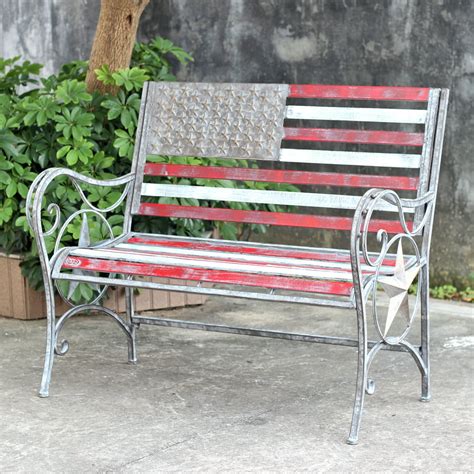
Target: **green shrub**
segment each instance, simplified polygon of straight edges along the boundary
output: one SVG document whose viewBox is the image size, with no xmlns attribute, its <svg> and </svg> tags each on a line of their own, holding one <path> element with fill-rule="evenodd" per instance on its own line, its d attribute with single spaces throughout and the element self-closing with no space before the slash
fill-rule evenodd
<svg viewBox="0 0 474 474">
<path fill-rule="evenodd" d="M 474 300 L 474 289 L 469 287 L 468 287 L 463 290 L 459 290 L 455 286 L 451 285 L 443 285 L 430 288 L 430 295 L 434 298 L 452 300 L 458 300 L 472 303 Z"/>
<path fill-rule="evenodd" d="M 100 81 L 120 87 L 117 95 L 88 93 L 84 82 L 87 66 L 85 61 L 75 61 L 64 65 L 58 74 L 38 79 L 42 65 L 20 62 L 20 58 L 0 59 L 0 246 L 8 252 L 22 253 L 26 257 L 21 269 L 32 287 L 38 289 L 42 286 L 41 272 L 31 232 L 26 222 L 25 200 L 30 184 L 41 171 L 50 167 L 65 167 L 99 179 L 109 179 L 130 172 L 140 101 L 140 93 L 145 81 L 174 80 L 170 59 L 186 64 L 192 57 L 167 39 L 158 38 L 148 43 L 139 43 L 135 46 L 130 68 L 112 73 L 106 66 L 96 71 Z M 245 226 L 231 223 L 216 223 L 183 219 L 148 219 L 136 219 L 135 229 L 144 232 L 159 232 L 198 236 L 211 232 L 215 227 L 223 238 L 232 239 L 253 231 L 264 231 L 265 227 L 256 225 Z M 46 201 L 57 203 L 66 217 L 82 205 L 79 192 L 65 179 L 53 183 L 48 190 Z M 120 196 L 120 190 L 96 187 L 86 188 L 90 202 L 100 208 L 108 207 Z M 209 163 L 222 166 L 236 166 L 237 162 L 232 160 L 204 159 L 192 157 L 152 157 L 154 161 L 174 161 L 179 163 L 200 164 Z M 115 235 L 121 234 L 123 219 L 123 205 L 107 216 Z M 68 227 L 62 241 L 66 245 L 78 240 L 81 222 L 77 218 Z M 98 241 L 108 237 L 105 226 L 93 219 L 89 224 L 94 241 Z M 261 189 L 298 190 L 294 186 L 265 183 L 249 183 L 243 186 Z M 232 208 L 244 209 L 280 210 L 278 206 L 241 203 L 229 203 Z M 161 202 L 188 205 L 200 205 L 198 201 L 187 199 L 161 198 Z M 159 178 L 163 182 L 183 183 L 193 181 L 177 178 Z M 213 181 L 212 186 L 236 186 L 229 181 Z M 54 248 L 54 235 L 47 239 L 48 252 Z M 43 224 L 46 230 L 51 224 L 46 218 Z M 222 203 L 201 203 L 205 205 L 227 205 Z M 200 180 L 194 180 L 195 184 L 207 184 Z M 246 166 L 245 161 L 239 161 L 239 166 Z"/>
</svg>

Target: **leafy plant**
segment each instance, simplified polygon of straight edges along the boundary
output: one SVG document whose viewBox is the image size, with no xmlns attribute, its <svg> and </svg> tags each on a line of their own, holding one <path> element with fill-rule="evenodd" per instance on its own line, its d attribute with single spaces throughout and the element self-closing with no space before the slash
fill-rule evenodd
<svg viewBox="0 0 474 474">
<path fill-rule="evenodd" d="M 118 88 L 116 95 L 87 92 L 84 80 L 87 68 L 87 62 L 76 61 L 63 65 L 58 74 L 43 78 L 37 78 L 42 66 L 28 62 L 20 62 L 20 58 L 0 59 L 0 246 L 8 252 L 24 253 L 25 258 L 21 269 L 33 288 L 41 288 L 42 282 L 37 253 L 25 215 L 25 201 L 29 186 L 39 172 L 50 167 L 65 167 L 99 179 L 108 179 L 128 173 L 131 165 L 140 104 L 140 93 L 145 81 L 175 80 L 172 70 L 173 60 L 185 64 L 192 60 L 191 56 L 168 40 L 158 38 L 148 43 L 139 43 L 135 46 L 130 69 L 112 72 L 105 66 L 96 71 L 99 79 Z M 217 230 L 223 238 L 231 239 L 266 230 L 262 225 L 247 226 L 231 223 L 216 223 L 186 219 L 147 218 L 134 220 L 135 229 L 144 232 L 162 232 L 198 236 Z M 67 179 L 55 181 L 49 188 L 45 201 L 57 203 L 66 217 L 83 205 L 79 193 Z M 110 206 L 120 196 L 120 191 L 110 188 L 90 187 L 86 189 L 90 203 L 102 208 Z M 237 161 L 184 157 L 155 157 L 150 158 L 158 162 L 168 161 L 190 164 L 210 164 L 222 166 L 237 166 Z M 213 181 L 163 177 L 156 180 L 178 184 L 192 183 L 200 185 L 229 187 L 237 185 L 230 181 Z M 208 206 L 218 205 L 241 209 L 279 210 L 277 206 L 246 203 L 203 203 Z M 120 207 L 107 216 L 115 236 L 121 234 L 124 208 Z M 67 228 L 62 240 L 64 244 L 71 244 L 79 239 L 80 219 L 75 219 Z M 95 241 L 108 238 L 106 226 L 93 218 L 88 225 Z M 298 190 L 292 186 L 267 183 L 245 182 L 241 186 L 258 189 Z M 190 205 L 201 205 L 198 201 L 190 199 L 161 198 L 162 202 Z M 90 291 L 79 286 L 73 298 L 79 299 Z M 53 250 L 54 239 L 52 235 L 47 241 L 48 252 Z M 43 224 L 47 230 L 51 223 L 46 217 Z M 248 166 L 246 162 L 239 161 L 238 166 Z"/>
<path fill-rule="evenodd" d="M 167 40 L 157 39 L 149 43 L 137 43 L 129 69 L 112 73 L 105 67 L 96 72 L 100 79 L 121 89 L 116 96 L 87 93 L 84 81 L 88 63 L 82 61 L 75 61 L 64 65 L 58 74 L 43 78 L 38 78 L 42 65 L 20 61 L 19 57 L 0 60 L 0 246 L 8 252 L 22 253 L 26 256 L 22 269 L 33 288 L 40 288 L 42 283 L 36 251 L 25 217 L 25 201 L 29 186 L 40 171 L 53 166 L 65 167 L 103 180 L 128 173 L 130 167 L 140 103 L 140 92 L 146 80 L 173 80 L 169 58 L 175 58 L 183 63 L 192 59 L 187 53 Z M 48 193 L 47 202 L 57 202 L 66 216 L 81 206 L 80 196 L 67 180 L 53 183 Z M 116 189 L 90 187 L 88 199 L 99 207 L 109 206 L 118 196 Z M 121 232 L 122 208 L 108 217 L 115 235 Z M 65 243 L 77 240 L 79 223 L 75 221 L 70 224 L 63 239 Z M 91 232 L 97 240 L 107 237 L 100 223 L 91 222 Z M 140 225 L 148 231 L 153 231 L 157 226 L 150 219 Z M 48 250 L 52 250 L 54 239 L 48 239 Z M 46 219 L 44 225 L 47 229 L 50 224 Z"/>
<path fill-rule="evenodd" d="M 466 302 L 472 303 L 474 300 L 474 288 L 468 287 L 462 290 L 458 290 L 455 286 L 451 285 L 443 285 L 430 288 L 430 295 L 434 298 L 452 300 L 460 300 Z"/>
<path fill-rule="evenodd" d="M 460 290 L 452 284 L 447 284 L 438 286 L 430 287 L 429 291 L 432 298 L 448 300 L 457 300 L 471 303 L 474 302 L 474 289 L 469 286 L 465 288 Z M 417 290 L 417 284 L 410 285 L 409 292 L 411 294 L 416 294 Z"/>
</svg>

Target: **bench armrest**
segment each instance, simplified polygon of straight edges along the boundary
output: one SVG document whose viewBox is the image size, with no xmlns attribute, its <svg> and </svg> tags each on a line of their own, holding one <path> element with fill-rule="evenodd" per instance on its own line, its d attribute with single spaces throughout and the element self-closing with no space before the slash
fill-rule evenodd
<svg viewBox="0 0 474 474">
<path fill-rule="evenodd" d="M 39 174 L 33 182 L 29 190 L 26 201 L 26 213 L 27 221 L 34 234 L 41 262 L 43 266 L 45 265 L 49 268 L 48 252 L 46 248 L 45 238 L 51 235 L 59 228 L 61 221 L 61 210 L 57 203 L 51 203 L 47 206 L 46 210 L 50 215 L 54 215 L 54 221 L 50 229 L 46 231 L 43 228 L 43 199 L 50 184 L 56 179 L 62 177 L 68 177 L 77 190 L 85 207 L 78 206 L 78 210 L 63 223 L 58 235 L 55 250 L 57 250 L 60 238 L 67 224 L 79 213 L 83 214 L 90 213 L 95 215 L 105 220 L 104 214 L 112 211 L 122 204 L 130 192 L 131 184 L 134 179 L 135 175 L 131 173 L 118 178 L 107 180 L 100 180 L 86 176 L 66 168 L 50 168 Z M 124 189 L 120 196 L 113 204 L 106 208 L 102 209 L 95 206 L 91 203 L 85 194 L 81 186 L 83 184 L 95 186 L 109 187 L 124 186 Z"/>
<path fill-rule="evenodd" d="M 399 241 L 404 239 L 409 241 L 414 251 L 415 259 L 419 265 L 427 256 L 421 254 L 418 244 L 414 238 L 420 235 L 426 226 L 430 225 L 435 197 L 434 192 L 429 192 L 420 197 L 413 199 L 402 199 L 394 190 L 373 188 L 367 191 L 361 199 L 357 207 L 354 215 L 351 233 L 351 261 L 354 283 L 360 290 L 364 285 L 361 269 L 362 263 L 372 267 L 377 275 L 390 249 Z M 397 208 L 400 231 L 389 239 L 389 232 L 380 224 L 380 229 L 374 229 L 374 222 L 381 222 L 372 220 L 372 215 L 382 202 L 389 203 Z M 406 220 L 405 213 L 407 208 L 413 209 L 425 207 L 422 217 L 412 226 Z M 371 233 L 376 231 L 377 240 L 380 244 L 380 249 L 376 252 L 369 252 L 368 245 L 369 225 Z"/>
<path fill-rule="evenodd" d="M 394 190 L 374 188 L 367 191 L 361 199 L 355 211 L 352 230 L 352 237 L 356 237 L 359 232 L 367 233 L 373 212 L 377 209 L 382 201 L 392 205 L 397 208 L 400 224 L 404 233 L 411 236 L 418 235 L 425 226 L 430 216 L 430 213 L 435 196 L 433 192 L 429 192 L 420 197 L 413 199 L 406 199 L 400 198 Z M 428 205 L 421 219 L 415 228 L 409 230 L 405 216 L 405 208 L 414 209 Z M 383 227 L 378 232 L 384 232 Z"/>
</svg>

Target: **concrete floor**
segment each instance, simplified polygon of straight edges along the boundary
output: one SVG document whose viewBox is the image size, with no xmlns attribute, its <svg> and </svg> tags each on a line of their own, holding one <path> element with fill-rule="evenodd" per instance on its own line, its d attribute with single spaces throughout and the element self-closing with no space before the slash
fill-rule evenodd
<svg viewBox="0 0 474 474">
<path fill-rule="evenodd" d="M 370 374 L 376 381 L 376 394 L 367 398 L 359 446 L 349 446 L 344 443 L 350 425 L 356 366 L 356 351 L 351 348 L 144 326 L 139 331 L 139 365 L 126 364 L 126 344 L 121 332 L 113 323 L 101 317 L 75 317 L 64 329 L 72 348 L 64 358 L 56 358 L 50 398 L 41 400 L 36 395 L 42 368 L 45 321 L 23 322 L 0 318 L 0 472 L 299 472 L 303 471 L 364 472 L 430 471 L 443 472 L 473 472 L 473 307 L 466 304 L 432 301 L 432 353 L 433 399 L 430 403 L 419 403 L 419 375 L 412 359 L 407 354 L 384 352 L 377 355 Z M 352 335 L 355 330 L 354 312 L 230 299 L 210 299 L 204 306 L 165 312 L 167 317 L 188 318 L 244 324 L 335 335 Z"/>
</svg>

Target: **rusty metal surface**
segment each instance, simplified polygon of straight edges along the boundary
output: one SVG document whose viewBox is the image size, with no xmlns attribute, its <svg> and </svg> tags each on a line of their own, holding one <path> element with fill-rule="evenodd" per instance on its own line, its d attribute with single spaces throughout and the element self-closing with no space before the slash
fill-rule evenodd
<svg viewBox="0 0 474 474">
<path fill-rule="evenodd" d="M 213 157 L 248 158 L 266 160 L 277 160 L 281 141 L 283 136 L 283 122 L 288 91 L 288 85 L 270 84 L 218 84 L 196 83 L 163 83 L 151 83 L 150 119 L 147 132 L 148 154 L 155 154 Z"/>
</svg>

